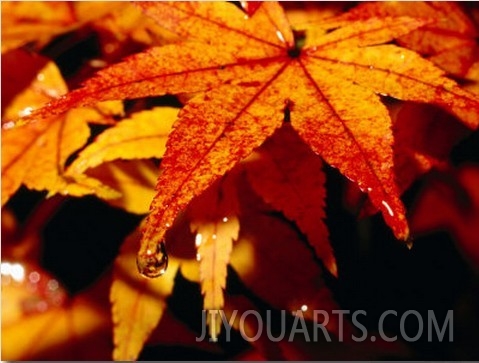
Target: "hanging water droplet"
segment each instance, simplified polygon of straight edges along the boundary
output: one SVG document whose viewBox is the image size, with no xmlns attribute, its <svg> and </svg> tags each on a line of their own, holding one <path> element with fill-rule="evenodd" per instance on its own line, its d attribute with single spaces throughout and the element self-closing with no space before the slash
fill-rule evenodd
<svg viewBox="0 0 479 363">
<path fill-rule="evenodd" d="M 414 240 L 413 237 L 409 236 L 406 241 L 406 247 L 410 250 L 412 249 Z"/>
<path fill-rule="evenodd" d="M 166 272 L 168 265 L 168 257 L 165 246 L 165 244 L 163 241 L 158 244 L 155 252 L 147 250 L 146 254 L 142 255 L 138 255 L 137 260 L 137 266 L 139 271 L 143 276 L 151 278 L 155 278 L 161 276 Z"/>
<path fill-rule="evenodd" d="M 202 235 L 203 234 L 199 233 L 195 236 L 195 243 L 196 247 L 199 247 L 201 245 L 202 241 Z"/>
</svg>

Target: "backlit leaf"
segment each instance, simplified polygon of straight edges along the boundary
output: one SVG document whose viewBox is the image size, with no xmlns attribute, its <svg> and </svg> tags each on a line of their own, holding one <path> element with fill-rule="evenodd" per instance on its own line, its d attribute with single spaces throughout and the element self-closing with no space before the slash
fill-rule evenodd
<svg viewBox="0 0 479 363">
<path fill-rule="evenodd" d="M 31 41 L 41 41 L 44 43 L 49 40 L 52 36 L 62 32 L 75 21 L 72 15 L 70 5 L 65 2 L 43 2 L 39 1 L 31 4 L 26 2 L 2 2 L 2 53 L 7 50 L 23 45 Z"/>
<path fill-rule="evenodd" d="M 306 38 L 305 47 L 299 45 L 281 7 L 275 2 L 263 2 L 252 17 L 246 17 L 243 11 L 228 3 L 191 3 L 145 2 L 138 5 L 162 26 L 182 37 L 182 42 L 150 49 L 103 70 L 85 82 L 84 87 L 17 122 L 19 124 L 101 100 L 136 98 L 170 93 L 199 92 L 181 111 L 174 131 L 170 134 L 154 201 L 145 230 L 139 258 L 148 260 L 177 215 L 192 199 L 259 146 L 287 119 L 306 143 L 328 163 L 336 167 L 370 196 L 375 207 L 380 209 L 386 222 L 392 229 L 397 238 L 408 239 L 408 229 L 404 210 L 392 172 L 393 164 L 391 121 L 378 93 L 404 100 L 436 104 L 457 116 L 470 128 L 476 128 L 479 122 L 479 101 L 475 96 L 465 91 L 431 63 L 410 50 L 387 43 L 427 24 L 432 20 L 407 17 L 379 17 L 358 21 L 340 21 L 321 36 Z"/>
<path fill-rule="evenodd" d="M 117 61 L 124 56 L 148 46 L 159 45 L 171 42 L 175 38 L 174 34 L 163 28 L 152 19 L 144 16 L 140 8 L 133 3 L 123 2 L 123 6 L 117 9 L 106 16 L 96 21 L 92 22 L 91 26 L 95 29 L 98 34 L 100 44 L 102 48 L 102 59 L 107 60 Z"/>
<path fill-rule="evenodd" d="M 333 275 L 337 276 L 337 267 L 333 252 L 329 243 L 327 227 L 324 222 L 325 216 L 324 212 L 326 191 L 324 187 L 325 177 L 322 168 L 322 162 L 288 125 L 284 125 L 251 156 L 245 164 L 252 187 L 264 200 L 275 208 L 282 211 L 288 218 L 296 222 L 301 231 L 308 237 L 308 241 L 315 250 L 317 255 Z"/>
<path fill-rule="evenodd" d="M 479 221 L 479 191 L 477 187 L 479 183 L 479 166 L 475 164 L 463 166 L 455 170 L 435 175 L 424 187 L 418 197 L 413 210 L 411 220 L 412 231 L 417 235 L 422 235 L 436 231 L 444 230 L 450 233 L 466 260 L 470 262 L 473 268 L 477 268 L 479 264 L 479 237 L 477 228 Z"/>
<path fill-rule="evenodd" d="M 62 2 L 37 1 L 33 3 L 25 2 L 2 2 L 1 6 L 2 10 L 2 52 L 34 42 L 41 46 L 47 43 L 53 36 L 70 31 L 83 24 L 93 19 L 98 18 L 119 7 L 124 6 L 119 2 L 74 2 L 76 3 Z"/>
<path fill-rule="evenodd" d="M 361 4 L 343 16 L 343 18 L 359 20 L 377 16 L 409 16 L 435 20 L 421 28 L 399 38 L 398 43 L 404 46 L 426 56 L 440 67 L 448 72 L 462 77 L 476 59 L 479 50 L 476 43 L 477 32 L 472 22 L 457 3 L 451 2 L 418 2 L 413 6 L 407 3 L 392 2 L 378 2 Z"/>
<path fill-rule="evenodd" d="M 110 358 L 111 325 L 106 304 L 101 304 L 104 294 L 93 289 L 89 289 L 72 297 L 68 297 L 65 289 L 59 281 L 41 267 L 35 264 L 18 261 L 13 261 L 3 258 L 2 263 L 2 345 L 1 349 L 2 359 L 9 360 L 106 360 Z M 95 341 L 95 349 L 90 349 L 91 341 Z"/>
<path fill-rule="evenodd" d="M 235 179 L 231 176 L 227 176 L 214 184 L 190 204 L 189 213 L 191 231 L 196 234 L 195 242 L 197 249 L 197 258 L 200 264 L 201 291 L 204 296 L 203 309 L 208 310 L 221 310 L 224 306 L 223 291 L 226 285 L 227 267 L 233 247 L 233 241 L 237 240 L 240 226 L 237 216 L 239 207 L 236 194 Z M 217 320 L 215 325 L 208 321 L 211 339 L 216 340 L 221 326 L 221 320 Z"/>
<path fill-rule="evenodd" d="M 94 121 L 106 117 L 93 108 L 72 110 L 65 115 L 55 116 L 48 120 L 31 123 L 18 128 L 6 128 L 7 124 L 3 124 L 2 135 L 2 206 L 22 183 L 29 188 L 37 190 L 47 190 L 52 194 L 59 193 L 77 196 L 94 193 L 104 198 L 111 198 L 119 196 L 116 192 L 93 179 L 82 175 L 73 180 L 65 176 L 65 165 L 70 155 L 85 144 L 90 134 L 89 128 L 87 123 L 90 119 Z M 21 93 L 12 98 L 10 105 L 5 109 L 5 117 L 18 114 L 27 113 L 66 91 L 66 87 L 57 68 L 51 63 L 47 63 L 44 67 L 39 69 L 32 81 Z M 119 111 L 119 109 L 110 105 L 105 110 Z M 15 82 L 15 73 L 11 73 L 9 82 Z"/>
<path fill-rule="evenodd" d="M 134 114 L 128 119 L 123 120 L 119 122 L 113 127 L 105 131 L 98 136 L 95 141 L 82 151 L 77 158 L 68 169 L 68 174 L 80 174 L 89 168 L 97 166 L 102 163 L 118 159 L 145 159 L 154 157 L 158 158 L 162 158 L 165 148 L 166 140 L 178 113 L 178 109 L 167 107 L 158 107 L 151 110 L 142 111 Z"/>
<path fill-rule="evenodd" d="M 136 273 L 136 253 L 140 235 L 136 230 L 125 241 L 115 262 L 110 297 L 112 305 L 112 317 L 114 325 L 114 340 L 115 348 L 113 354 L 113 360 L 136 360 L 145 342 L 153 330 L 158 324 L 166 308 L 166 299 L 172 292 L 174 279 L 178 265 L 174 260 L 170 261 L 169 273 L 161 279 L 146 279 Z"/>
<path fill-rule="evenodd" d="M 394 117 L 394 132 L 395 136 L 394 155 L 395 171 L 400 192 L 404 192 L 419 176 L 427 172 L 432 168 L 443 168 L 447 165 L 450 153 L 454 145 L 471 132 L 463 125 L 457 123 L 455 118 L 441 110 L 428 105 L 412 104 L 405 104 L 399 109 Z"/>
<path fill-rule="evenodd" d="M 132 213 L 140 214 L 144 214 L 148 213 L 150 204 L 155 194 L 154 188 L 158 175 L 158 168 L 150 160 L 135 160 L 129 161 L 118 160 L 110 162 L 104 163 L 94 168 L 88 170 L 86 174 L 121 194 L 121 197 L 105 200 L 109 204 L 118 207 Z"/>
<path fill-rule="evenodd" d="M 242 182 L 238 188 L 241 196 L 241 214 L 240 221 L 241 229 L 239 237 L 231 256 L 231 265 L 247 287 L 259 297 L 276 309 L 292 312 L 302 311 L 304 318 L 310 320 L 318 320 L 322 317 L 313 315 L 315 310 L 329 310 L 337 307 L 323 279 L 323 274 L 320 266 L 315 259 L 314 252 L 301 240 L 297 230 L 291 227 L 286 219 L 275 216 L 273 209 L 262 201 L 251 189 L 246 182 Z M 326 327 L 330 331 L 335 332 L 338 328 L 337 321 L 330 319 Z M 349 325 L 343 327 L 349 330 Z"/>
</svg>

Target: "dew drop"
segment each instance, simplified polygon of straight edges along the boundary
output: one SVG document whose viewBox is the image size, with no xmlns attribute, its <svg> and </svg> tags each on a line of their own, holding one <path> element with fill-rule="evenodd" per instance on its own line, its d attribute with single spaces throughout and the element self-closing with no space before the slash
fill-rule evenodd
<svg viewBox="0 0 479 363">
<path fill-rule="evenodd" d="M 406 247 L 410 250 L 412 249 L 414 240 L 413 237 L 409 236 L 406 241 Z"/>
<path fill-rule="evenodd" d="M 53 279 L 50 279 L 47 284 L 48 289 L 51 291 L 55 291 L 59 288 L 59 284 L 57 280 Z"/>
<path fill-rule="evenodd" d="M 201 245 L 202 241 L 202 235 L 203 234 L 199 233 L 195 236 L 195 243 L 196 247 L 199 247 Z"/>
<path fill-rule="evenodd" d="M 2 126 L 3 129 L 5 130 L 13 128 L 15 125 L 16 124 L 12 121 L 7 121 L 9 122 L 5 122 Z"/>
<path fill-rule="evenodd" d="M 29 275 L 29 281 L 33 284 L 35 284 L 39 282 L 40 280 L 40 274 L 36 271 L 32 271 Z"/>
<path fill-rule="evenodd" d="M 31 107 L 25 107 L 25 108 L 19 111 L 18 114 L 21 117 L 27 116 L 31 114 L 33 112 L 33 108 Z"/>
<path fill-rule="evenodd" d="M 385 208 L 386 208 L 388 212 L 391 217 L 394 217 L 394 213 L 392 209 L 387 202 L 383 200 L 381 203 L 382 203 Z"/>
<path fill-rule="evenodd" d="M 168 265 L 168 257 L 165 246 L 165 243 L 162 241 L 157 245 L 156 252 L 149 250 L 143 255 L 138 255 L 137 260 L 137 266 L 140 273 L 144 276 L 150 278 L 155 278 L 161 276 L 166 272 Z"/>
</svg>

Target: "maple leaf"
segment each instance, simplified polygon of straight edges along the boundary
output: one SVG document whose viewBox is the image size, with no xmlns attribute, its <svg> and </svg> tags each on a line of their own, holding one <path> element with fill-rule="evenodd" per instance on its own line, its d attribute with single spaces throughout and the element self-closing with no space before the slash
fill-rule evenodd
<svg viewBox="0 0 479 363">
<path fill-rule="evenodd" d="M 276 309 L 302 313 L 305 319 L 313 321 L 321 320 L 321 317 L 314 314 L 314 310 L 332 310 L 338 307 L 324 281 L 322 268 L 315 260 L 314 254 L 301 239 L 301 235 L 286 219 L 277 216 L 274 209 L 263 201 L 253 190 L 246 178 L 240 179 L 237 187 L 240 196 L 240 221 L 241 229 L 239 237 L 231 256 L 231 265 L 248 289 Z M 324 323 L 328 330 L 336 334 L 338 330 L 338 322 L 332 319 Z M 343 329 L 351 329 L 346 324 Z"/>
<path fill-rule="evenodd" d="M 161 45 L 172 42 L 176 37 L 175 35 L 160 26 L 152 19 L 144 16 L 140 8 L 131 3 L 125 2 L 123 6 L 110 13 L 106 16 L 91 23 L 91 27 L 97 32 L 102 52 L 102 59 L 106 61 L 116 61 L 136 51 L 144 49 L 146 46 Z"/>
<path fill-rule="evenodd" d="M 197 258 L 200 263 L 200 270 L 201 290 L 204 296 L 203 310 L 221 310 L 224 306 L 223 290 L 226 285 L 227 267 L 233 247 L 233 241 L 237 239 L 240 227 L 237 216 L 239 207 L 237 199 L 234 175 L 229 175 L 214 184 L 201 195 L 192 201 L 188 209 L 190 221 L 191 231 L 196 234 L 195 243 L 197 247 Z M 217 340 L 221 325 L 221 320 L 217 319 L 215 324 L 208 320 L 212 340 Z M 210 320 L 212 315 L 207 315 Z"/>
<path fill-rule="evenodd" d="M 104 118 L 108 115 L 123 111 L 116 104 L 108 105 L 101 113 L 100 108 L 88 108 L 71 110 L 66 115 L 54 116 L 47 122 L 31 123 L 18 128 L 2 129 L 2 206 L 22 183 L 31 189 L 42 190 L 48 190 L 50 194 L 59 193 L 77 196 L 94 192 L 105 199 L 119 197 L 116 192 L 95 180 L 84 175 L 79 175 L 74 181 L 65 174 L 65 165 L 69 156 L 86 143 L 90 133 L 87 122 L 94 122 Z M 17 52 L 11 56 L 24 60 L 28 59 L 34 64 L 29 67 L 38 66 L 35 76 L 29 85 L 21 92 L 15 96 L 8 96 L 10 103 L 4 111 L 5 118 L 28 113 L 33 109 L 49 101 L 52 96 L 65 93 L 67 89 L 58 69 L 52 62 L 46 62 L 44 58 L 34 58 L 22 52 Z M 17 67 L 18 73 L 11 72 L 9 81 L 14 83 L 17 74 L 22 78 L 21 67 Z M 6 84 L 5 88 L 8 93 L 11 88 Z"/>
<path fill-rule="evenodd" d="M 398 186 L 401 193 L 405 191 L 418 177 L 433 168 L 443 168 L 447 165 L 449 155 L 454 146 L 463 138 L 470 133 L 469 129 L 456 122 L 455 118 L 441 110 L 429 105 L 413 104 L 406 104 L 401 106 L 393 117 L 395 141 L 394 150 L 394 167 Z"/>
<path fill-rule="evenodd" d="M 2 304 L 2 346 L 1 350 L 2 358 L 8 360 L 23 360 L 108 359 L 110 354 L 111 326 L 108 314 L 107 302 L 104 286 L 105 279 L 98 284 L 99 289 L 95 287 L 74 296 L 69 296 L 65 288 L 57 278 L 40 266 L 38 261 L 30 254 L 21 258 L 14 258 L 12 254 L 2 248 L 2 269 L 1 274 Z M 96 350 L 88 349 L 92 338 L 96 343 Z"/>
<path fill-rule="evenodd" d="M 33 3 L 23 2 L 2 2 L 1 6 L 2 22 L 1 28 L 2 32 L 2 53 L 12 49 L 35 41 L 40 46 L 46 44 L 53 36 L 70 31 L 94 19 L 102 17 L 115 9 L 125 6 L 120 2 L 94 2 L 96 3 L 82 2 L 69 3 L 67 2 L 57 2 L 37 1 Z"/>
<path fill-rule="evenodd" d="M 328 240 L 328 231 L 324 222 L 325 216 L 324 210 L 325 202 L 325 178 L 322 168 L 322 161 L 295 133 L 287 123 L 249 157 L 245 165 L 250 182 L 255 191 L 269 204 L 285 213 L 286 217 L 296 222 L 301 231 L 307 235 L 308 241 L 314 248 L 318 257 L 322 260 L 326 267 L 333 275 L 337 276 L 337 268 L 335 258 Z"/>
<path fill-rule="evenodd" d="M 126 239 L 116 260 L 113 273 L 113 280 L 110 292 L 110 298 L 112 305 L 112 317 L 114 325 L 114 340 L 115 348 L 113 354 L 114 360 L 136 360 L 145 342 L 153 330 L 158 324 L 166 308 L 166 298 L 172 293 L 175 273 L 170 274 L 164 279 L 158 280 L 146 279 L 134 273 L 136 261 L 136 251 L 140 235 L 139 231 L 135 231 Z M 171 260 L 170 269 L 175 272 L 179 265 L 177 261 Z"/>
<path fill-rule="evenodd" d="M 120 193 L 120 197 L 112 199 L 107 199 L 104 201 L 111 205 L 136 214 L 144 214 L 148 213 L 150 204 L 155 194 L 154 189 L 158 175 L 158 168 L 151 160 L 133 160 L 129 161 L 119 160 L 103 163 L 97 167 L 88 170 L 85 174 L 97 180 L 102 184 Z"/>
<path fill-rule="evenodd" d="M 457 121 L 453 116 L 438 108 L 427 104 L 405 103 L 390 107 L 390 111 L 393 122 L 393 131 L 395 140 L 394 147 L 394 169 L 398 189 L 401 194 L 405 191 L 421 176 L 433 169 L 443 170 L 449 168 L 449 156 L 454 146 L 472 131 Z M 360 208 L 360 217 L 371 215 L 379 211 L 367 199 L 365 203 L 364 195 L 355 186 L 349 183 L 346 190 L 346 201 L 354 209 Z"/>
<path fill-rule="evenodd" d="M 162 165 L 163 171 L 157 183 L 158 193 L 153 202 L 139 255 L 140 265 L 154 263 L 158 245 L 178 214 L 187 204 L 239 161 L 246 157 L 280 126 L 286 117 L 306 143 L 328 163 L 334 166 L 368 192 L 373 204 L 380 209 L 386 222 L 400 239 L 407 239 L 408 228 L 392 171 L 393 157 L 391 146 L 393 141 L 388 113 L 377 93 L 405 100 L 435 104 L 458 116 L 469 128 L 477 127 L 479 104 L 477 98 L 462 89 L 432 64 L 412 51 L 391 44 L 381 45 L 420 27 L 429 21 L 407 17 L 372 18 L 365 21 L 345 22 L 338 28 L 317 37 L 306 37 L 306 45 L 301 48 L 293 33 L 282 9 L 277 3 L 262 3 L 252 17 L 245 19 L 244 13 L 231 3 L 139 3 L 139 7 L 162 26 L 178 34 L 186 41 L 151 49 L 131 57 L 124 62 L 101 71 L 93 78 L 85 82 L 84 86 L 24 119 L 20 123 L 102 100 L 144 97 L 169 93 L 200 92 L 180 112 L 176 126 L 170 135 Z"/>
<path fill-rule="evenodd" d="M 433 62 L 448 72 L 457 76 L 464 76 L 477 57 L 479 50 L 476 42 L 477 32 L 473 23 L 464 12 L 459 4 L 452 2 L 432 2 L 419 2 L 412 6 L 406 3 L 386 2 L 369 3 L 361 4 L 344 15 L 343 18 L 353 20 L 365 19 L 376 16 L 409 16 L 436 19 L 438 20 L 399 38 L 398 43 L 428 57 Z"/>
<path fill-rule="evenodd" d="M 444 230 L 449 232 L 464 255 L 465 259 L 470 262 L 473 268 L 477 268 L 479 264 L 479 241 L 477 228 L 479 221 L 479 191 L 477 187 L 479 180 L 479 166 L 475 163 L 444 172 L 435 174 L 422 189 L 415 203 L 411 218 L 411 229 L 417 235 L 422 235 L 433 231 Z"/>
<path fill-rule="evenodd" d="M 80 152 L 78 156 L 68 169 L 67 175 L 82 174 L 86 169 L 94 167 L 106 162 L 121 159 L 131 160 L 132 159 L 146 159 L 154 157 L 160 158 L 164 155 L 166 141 L 167 137 L 176 118 L 178 113 L 178 109 L 169 107 L 156 107 L 156 108 L 135 113 L 130 118 L 120 121 L 113 127 L 101 133 L 94 142 Z"/>
</svg>

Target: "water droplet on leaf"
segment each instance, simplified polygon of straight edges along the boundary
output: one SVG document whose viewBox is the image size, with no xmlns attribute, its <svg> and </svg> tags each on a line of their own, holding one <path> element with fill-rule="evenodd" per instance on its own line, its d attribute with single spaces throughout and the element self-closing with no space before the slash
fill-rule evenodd
<svg viewBox="0 0 479 363">
<path fill-rule="evenodd" d="M 414 240 L 413 241 L 413 237 L 409 236 L 406 241 L 406 247 L 410 250 L 412 249 Z"/>
<path fill-rule="evenodd" d="M 388 213 L 391 217 L 394 217 L 394 213 L 392 209 L 389 204 L 385 201 L 384 200 L 381 202 L 386 209 Z"/>
<path fill-rule="evenodd" d="M 140 273 L 144 276 L 150 278 L 154 278 L 158 277 L 162 275 L 166 272 L 168 265 L 168 257 L 165 246 L 165 244 L 163 241 L 158 244 L 155 252 L 148 250 L 146 254 L 138 255 L 137 260 L 137 266 Z"/>
</svg>

